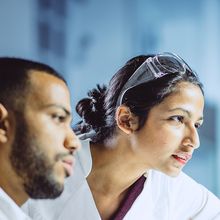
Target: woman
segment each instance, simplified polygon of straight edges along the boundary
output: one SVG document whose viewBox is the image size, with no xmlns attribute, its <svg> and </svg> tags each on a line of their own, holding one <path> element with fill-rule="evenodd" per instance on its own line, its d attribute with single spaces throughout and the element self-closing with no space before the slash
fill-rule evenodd
<svg viewBox="0 0 220 220">
<path fill-rule="evenodd" d="M 197 183 L 181 171 L 182 169 L 192 157 L 193 153 L 199 146 L 198 130 L 203 121 L 203 115 L 204 99 L 202 86 L 196 75 L 180 57 L 170 53 L 166 53 L 153 56 L 138 56 L 129 61 L 113 76 L 108 87 L 99 87 L 89 92 L 89 97 L 81 100 L 76 107 L 78 114 L 84 119 L 77 126 L 81 139 L 90 138 L 82 141 L 83 146 L 81 151 L 77 154 L 77 169 L 74 176 L 68 179 L 62 196 L 55 201 L 29 205 L 29 211 L 34 219 L 42 219 L 35 217 L 39 211 L 47 219 L 58 219 L 66 220 L 70 219 L 89 220 L 118 220 L 122 219 L 131 220 L 162 220 L 178 220 L 199 219 L 203 220 L 214 219 L 220 219 L 220 201 L 204 187 Z"/>
</svg>

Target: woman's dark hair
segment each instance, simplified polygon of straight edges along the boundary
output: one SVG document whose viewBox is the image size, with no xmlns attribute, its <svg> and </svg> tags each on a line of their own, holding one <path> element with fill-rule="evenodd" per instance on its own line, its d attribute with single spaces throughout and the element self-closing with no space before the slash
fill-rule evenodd
<svg viewBox="0 0 220 220">
<path fill-rule="evenodd" d="M 115 131 L 116 127 L 115 113 L 116 113 L 118 97 L 124 85 L 141 64 L 148 58 L 155 55 L 142 55 L 133 58 L 126 63 L 111 79 L 108 87 L 97 85 L 97 87 L 88 92 L 88 98 L 85 98 L 79 101 L 76 107 L 77 113 L 82 117 L 82 121 L 78 123 L 76 127 L 79 133 L 85 133 L 94 131 L 94 134 L 91 138 L 92 142 L 97 143 L 102 143 L 106 140 L 112 137 Z M 184 74 L 180 73 L 169 74 L 158 79 L 136 86 L 128 91 L 123 98 L 123 104 L 129 107 L 132 113 L 139 117 L 139 129 L 142 128 L 147 118 L 150 109 L 161 102 L 174 91 L 178 83 L 183 82 L 189 82 L 199 87 L 203 93 L 202 85 L 198 78 L 194 73 L 187 69 Z"/>
</svg>

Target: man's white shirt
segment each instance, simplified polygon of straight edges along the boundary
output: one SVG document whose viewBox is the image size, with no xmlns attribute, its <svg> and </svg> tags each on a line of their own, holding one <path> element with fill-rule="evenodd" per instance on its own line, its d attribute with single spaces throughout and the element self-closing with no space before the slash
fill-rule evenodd
<svg viewBox="0 0 220 220">
<path fill-rule="evenodd" d="M 0 188 L 0 220 L 31 220 L 22 210 L 9 196 L 5 193 L 1 187 Z"/>
</svg>

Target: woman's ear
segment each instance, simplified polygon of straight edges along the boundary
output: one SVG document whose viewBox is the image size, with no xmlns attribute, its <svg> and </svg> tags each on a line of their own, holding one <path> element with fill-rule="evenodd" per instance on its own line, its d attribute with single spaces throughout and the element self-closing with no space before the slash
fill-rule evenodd
<svg viewBox="0 0 220 220">
<path fill-rule="evenodd" d="M 130 134 L 137 130 L 139 125 L 138 121 L 138 117 L 136 116 L 132 113 L 131 112 L 129 107 L 122 105 L 118 107 L 116 111 L 116 122 L 119 128 L 120 129 L 127 134 Z"/>
<path fill-rule="evenodd" d="M 4 143 L 7 142 L 7 122 L 8 112 L 4 106 L 0 103 L 0 143 Z"/>
</svg>

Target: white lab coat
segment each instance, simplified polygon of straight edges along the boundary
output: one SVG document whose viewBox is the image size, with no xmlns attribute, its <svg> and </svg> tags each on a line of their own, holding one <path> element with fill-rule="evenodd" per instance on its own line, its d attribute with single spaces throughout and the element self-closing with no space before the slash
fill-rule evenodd
<svg viewBox="0 0 220 220">
<path fill-rule="evenodd" d="M 30 220 L 30 219 L 21 209 L 9 196 L 5 193 L 1 187 L 0 188 L 0 220 Z"/>
<path fill-rule="evenodd" d="M 220 200 L 204 187 L 193 180 L 182 172 L 178 177 L 173 178 L 159 172 L 151 170 L 149 172 L 142 192 L 135 201 L 130 209 L 124 218 L 124 220 L 192 220 L 220 220 Z M 70 177 L 66 180 L 64 193 L 57 199 L 53 200 L 35 201 L 31 200 L 23 207 L 34 220 L 101 220 L 100 216 L 98 212 L 86 179 L 91 169 L 92 163 L 90 149 L 88 140 L 82 141 L 82 149 L 78 153 L 76 159 L 76 165 L 74 169 L 74 175 Z"/>
</svg>

